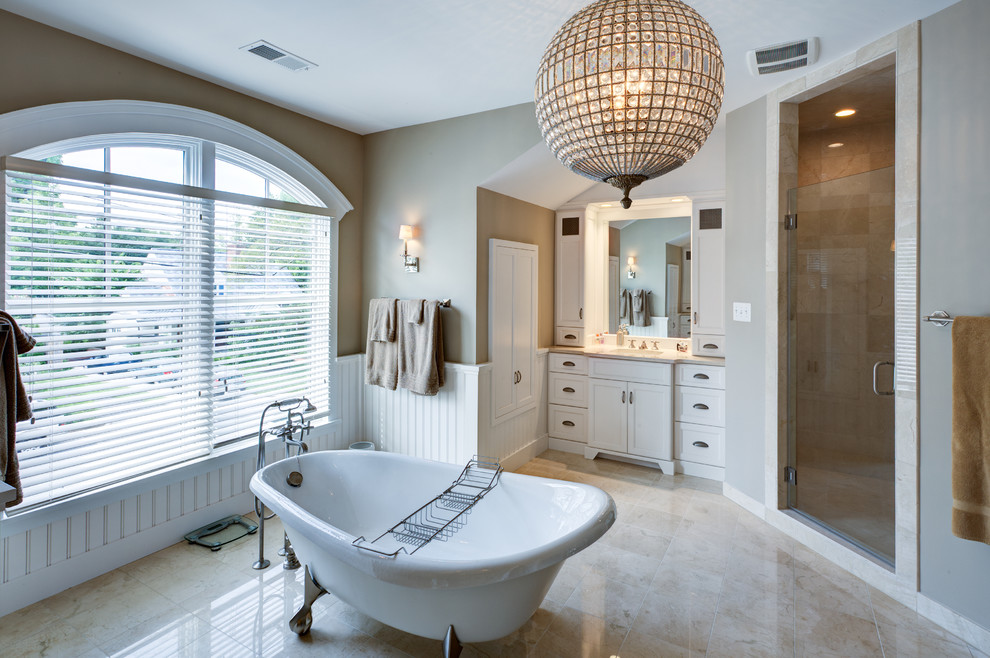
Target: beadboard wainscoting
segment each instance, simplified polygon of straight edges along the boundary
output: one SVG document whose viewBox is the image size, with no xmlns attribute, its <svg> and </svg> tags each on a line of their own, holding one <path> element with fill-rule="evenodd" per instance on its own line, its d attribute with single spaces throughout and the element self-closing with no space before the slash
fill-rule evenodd
<svg viewBox="0 0 990 658">
<path fill-rule="evenodd" d="M 3 521 L 0 592 L 0 612 L 1 616 L 131 562 L 179 541 L 187 533 L 231 514 L 245 514 L 252 509 L 253 499 L 247 486 L 256 468 L 256 447 L 248 447 L 196 464 L 177 468 L 109 491 L 62 503 L 44 514 L 45 521 L 36 525 L 37 512 L 8 518 Z M 353 439 L 341 431 L 341 422 L 335 421 L 316 428 L 306 440 L 312 451 L 346 447 Z M 281 456 L 282 447 L 273 442 L 267 451 L 267 459 L 273 461 Z"/>
</svg>

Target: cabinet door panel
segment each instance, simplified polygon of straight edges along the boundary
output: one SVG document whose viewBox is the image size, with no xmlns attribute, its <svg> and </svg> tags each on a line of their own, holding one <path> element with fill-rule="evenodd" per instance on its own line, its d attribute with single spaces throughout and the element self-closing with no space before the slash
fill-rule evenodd
<svg viewBox="0 0 990 658">
<path fill-rule="evenodd" d="M 724 240 L 723 215 L 719 215 L 717 224 L 703 222 L 702 213 L 723 210 L 721 202 L 695 205 L 692 227 L 692 307 L 694 323 L 692 334 L 725 335 L 724 285 Z"/>
<path fill-rule="evenodd" d="M 583 296 L 583 243 L 580 237 L 576 236 L 558 237 L 557 248 L 557 311 L 556 326 L 580 327 L 584 325 L 582 308 L 584 303 Z"/>
<path fill-rule="evenodd" d="M 627 387 L 625 383 L 612 381 L 590 379 L 590 398 L 591 432 L 588 443 L 595 447 L 625 452 L 627 447 Z"/>
<path fill-rule="evenodd" d="M 513 261 L 513 275 L 512 290 L 515 301 L 512 312 L 513 353 L 512 362 L 517 373 L 514 395 L 514 403 L 518 408 L 534 403 L 537 396 L 534 372 L 535 368 L 536 326 L 536 286 L 534 285 L 537 280 L 535 251 L 515 250 Z"/>
<path fill-rule="evenodd" d="M 508 294 L 497 294 L 492 296 L 492 308 L 491 337 L 493 370 L 492 385 L 494 416 L 498 417 L 514 408 L 514 397 L 515 381 L 513 361 L 513 328 L 511 323 L 513 304 L 512 296 Z M 492 289 L 506 291 L 513 290 L 514 262 L 514 250 L 500 245 L 493 248 L 491 268 Z"/>
<path fill-rule="evenodd" d="M 671 387 L 666 385 L 641 384 L 631 383 L 628 387 L 630 399 L 628 415 L 628 451 L 633 454 L 668 460 L 672 459 L 673 449 L 672 442 Z"/>
</svg>

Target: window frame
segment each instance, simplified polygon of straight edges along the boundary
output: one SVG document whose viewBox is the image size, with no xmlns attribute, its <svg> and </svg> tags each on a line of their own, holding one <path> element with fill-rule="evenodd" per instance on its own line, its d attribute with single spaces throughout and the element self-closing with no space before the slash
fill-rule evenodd
<svg viewBox="0 0 990 658">
<path fill-rule="evenodd" d="M 160 146 L 186 150 L 186 185 L 213 189 L 214 157 L 249 169 L 280 186 L 304 204 L 326 207 L 337 221 L 331 223 L 330 346 L 330 408 L 318 414 L 329 421 L 315 431 L 321 434 L 339 419 L 339 395 L 336 379 L 337 269 L 337 223 L 353 207 L 334 185 L 310 163 L 283 145 L 255 130 L 224 117 L 192 108 L 141 101 L 91 101 L 38 107 L 0 115 L 0 155 L 20 154 L 40 159 L 60 152 L 119 146 Z M 41 523 L 47 518 L 58 518 L 79 509 L 90 509 L 97 500 L 125 496 L 134 491 L 145 491 L 163 481 L 172 481 L 177 475 L 208 471 L 235 461 L 250 453 L 254 443 L 253 437 L 216 445 L 211 454 L 149 474 L 35 507 L 13 517 L 20 520 L 16 525 Z M 0 305 L 4 302 L 4 287 L 0 287 Z M 111 131 L 101 129 L 111 125 L 117 130 Z M 3 530 L 11 530 L 9 521 Z M 5 256 L 0 253 L 0 267 Z"/>
</svg>

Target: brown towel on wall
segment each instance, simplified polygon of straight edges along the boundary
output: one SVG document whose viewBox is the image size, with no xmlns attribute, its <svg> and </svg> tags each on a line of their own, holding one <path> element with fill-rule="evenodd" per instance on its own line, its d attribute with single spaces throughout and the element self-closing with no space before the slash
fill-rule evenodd
<svg viewBox="0 0 990 658">
<path fill-rule="evenodd" d="M 951 444 L 952 464 L 952 532 L 958 537 L 990 544 L 990 317 L 960 317 L 954 319 L 952 331 L 952 440 Z"/>
<path fill-rule="evenodd" d="M 636 289 L 631 292 L 632 304 L 632 308 L 633 326 L 650 326 L 651 322 L 648 296 L 649 292 L 643 289 Z"/>
<path fill-rule="evenodd" d="M 628 325 L 632 325 L 632 296 L 630 290 L 626 289 L 622 289 L 620 292 L 620 300 L 619 323 Z"/>
<path fill-rule="evenodd" d="M 0 423 L 6 435 L 0 443 L 0 471 L 5 482 L 16 490 L 16 498 L 6 504 L 7 508 L 19 504 L 23 499 L 18 467 L 16 448 L 16 422 L 32 418 L 30 403 L 20 376 L 17 355 L 30 351 L 37 344 L 32 336 L 19 328 L 14 318 L 5 312 L 0 311 L 0 323 L 10 329 L 0 329 L 0 351 L 0 365 L 3 371 L 3 385 L 0 389 L 0 413 L 3 417 Z"/>
<path fill-rule="evenodd" d="M 369 304 L 369 320 L 366 350 L 366 364 L 365 383 L 382 387 L 391 390 L 396 390 L 398 378 L 398 343 L 395 339 L 396 309 L 397 300 L 393 298 L 377 298 L 371 300 Z M 384 335 L 381 331 L 384 319 L 391 315 L 393 336 L 393 340 L 379 340 L 376 338 L 387 338 L 387 331 Z"/>
<path fill-rule="evenodd" d="M 422 305 L 412 304 L 400 304 L 400 314 L 397 333 L 399 385 L 417 394 L 433 396 L 438 394 L 439 390 L 444 384 L 444 360 L 441 315 L 438 301 L 423 301 Z M 418 323 L 409 320 L 422 308 L 422 322 Z"/>
</svg>

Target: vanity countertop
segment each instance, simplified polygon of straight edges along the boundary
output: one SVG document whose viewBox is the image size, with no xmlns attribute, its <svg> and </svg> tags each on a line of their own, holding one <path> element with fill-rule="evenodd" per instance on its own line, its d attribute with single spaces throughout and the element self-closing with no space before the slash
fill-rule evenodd
<svg viewBox="0 0 990 658">
<path fill-rule="evenodd" d="M 697 356 L 668 349 L 662 350 L 631 348 L 621 348 L 598 346 L 582 347 L 554 346 L 549 348 L 549 352 L 573 354 L 579 354 L 601 358 L 629 360 L 647 360 L 665 363 L 691 363 L 718 366 L 725 366 L 725 358 L 701 356 Z"/>
</svg>

